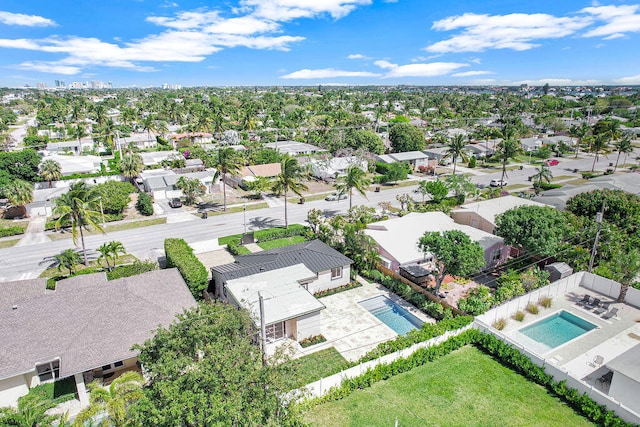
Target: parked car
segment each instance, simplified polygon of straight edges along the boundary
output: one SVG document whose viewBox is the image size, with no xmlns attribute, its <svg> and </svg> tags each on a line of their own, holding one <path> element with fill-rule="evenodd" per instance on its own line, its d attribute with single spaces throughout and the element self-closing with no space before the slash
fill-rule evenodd
<svg viewBox="0 0 640 427">
<path fill-rule="evenodd" d="M 490 183 L 490 186 L 493 187 L 500 187 L 507 186 L 509 182 L 498 179 L 492 179 Z"/>
<path fill-rule="evenodd" d="M 178 198 L 174 198 L 169 201 L 169 206 L 172 208 L 180 208 L 182 205 L 182 203 L 180 199 Z"/>
<path fill-rule="evenodd" d="M 341 193 L 333 193 L 331 194 L 324 199 L 327 201 L 333 201 L 344 200 L 348 198 L 347 194 Z"/>
<path fill-rule="evenodd" d="M 559 164 L 560 163 L 559 160 L 555 159 L 548 159 L 546 160 L 545 161 L 545 165 L 550 166 L 555 166 Z"/>
</svg>

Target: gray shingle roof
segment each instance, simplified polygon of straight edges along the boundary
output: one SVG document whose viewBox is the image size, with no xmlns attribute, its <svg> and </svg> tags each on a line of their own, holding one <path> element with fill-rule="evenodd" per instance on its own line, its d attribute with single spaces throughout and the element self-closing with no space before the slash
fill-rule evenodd
<svg viewBox="0 0 640 427">
<path fill-rule="evenodd" d="M 196 304 L 193 297 L 176 269 L 166 269 L 88 286 L 94 275 L 78 276 L 86 280 L 67 281 L 60 291 L 38 296 L 19 302 L 15 310 L 4 299 L 0 300 L 0 380 L 33 370 L 36 364 L 60 358 L 60 376 L 64 377 L 135 356 L 132 346 L 152 337 L 159 325 L 168 326 L 181 311 Z"/>
<path fill-rule="evenodd" d="M 46 290 L 46 283 L 47 279 L 43 278 L 38 278 L 34 279 L 22 280 L 0 283 L 0 306 L 6 306 L 11 307 L 12 305 L 21 301 L 32 299 L 45 294 Z"/>
<path fill-rule="evenodd" d="M 311 241 L 269 250 L 249 255 L 237 256 L 234 263 L 226 264 L 212 267 L 212 271 L 220 273 L 225 281 L 239 278 L 263 272 L 287 267 L 302 263 L 310 270 L 316 273 L 340 266 L 351 265 L 353 261 L 319 240 Z"/>
</svg>

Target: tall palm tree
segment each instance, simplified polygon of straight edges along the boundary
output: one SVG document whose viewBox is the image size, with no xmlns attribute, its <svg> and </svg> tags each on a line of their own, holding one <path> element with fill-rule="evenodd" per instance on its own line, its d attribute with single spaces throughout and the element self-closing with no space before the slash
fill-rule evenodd
<svg viewBox="0 0 640 427">
<path fill-rule="evenodd" d="M 575 153 L 575 157 L 578 158 L 579 149 L 582 144 L 584 139 L 588 134 L 590 130 L 590 126 L 584 121 L 580 126 L 573 125 L 569 130 L 569 135 L 573 138 L 577 138 Z"/>
<path fill-rule="evenodd" d="M 461 134 L 456 134 L 455 137 L 448 141 L 446 149 L 444 153 L 446 158 L 451 157 L 454 165 L 453 172 L 455 176 L 456 170 L 457 159 L 460 158 L 464 161 L 467 161 L 468 156 L 465 150 L 466 141 L 464 136 Z"/>
<path fill-rule="evenodd" d="M 24 215 L 28 217 L 28 213 L 25 205 L 33 202 L 34 197 L 33 194 L 33 185 L 27 181 L 19 179 L 8 182 L 2 189 L 5 197 L 6 197 L 11 205 L 21 207 L 24 213 Z"/>
<path fill-rule="evenodd" d="M 349 195 L 349 209 L 352 209 L 352 197 L 353 195 L 352 190 L 354 189 L 366 198 L 365 190 L 370 185 L 371 181 L 366 176 L 366 172 L 357 165 L 353 164 L 348 167 L 345 175 L 338 178 L 335 187 L 341 194 L 348 193 Z"/>
<path fill-rule="evenodd" d="M 604 133 L 599 133 L 594 136 L 591 140 L 589 148 L 589 152 L 594 154 L 594 160 L 592 166 L 592 172 L 594 171 L 596 162 L 599 160 L 599 155 L 601 154 L 605 155 L 609 153 L 609 149 L 607 137 Z"/>
<path fill-rule="evenodd" d="M 84 123 L 80 122 L 75 124 L 75 125 L 71 127 L 70 132 L 71 136 L 77 138 L 78 142 L 78 147 L 81 151 L 81 139 L 87 135 L 86 129 Z"/>
<path fill-rule="evenodd" d="M 56 161 L 51 159 L 47 159 L 41 163 L 39 167 L 40 171 L 40 176 L 45 180 L 49 182 L 49 188 L 52 188 L 52 181 L 57 180 L 62 176 L 61 169 L 61 165 Z"/>
<path fill-rule="evenodd" d="M 214 157 L 212 166 L 217 170 L 214 176 L 214 180 L 215 180 L 221 177 L 223 189 L 223 210 L 226 210 L 226 174 L 237 175 L 241 166 L 241 160 L 236 151 L 231 147 L 226 147 L 219 150 Z"/>
<path fill-rule="evenodd" d="M 142 157 L 136 153 L 129 152 L 123 156 L 120 162 L 120 168 L 123 175 L 125 177 L 132 183 L 133 183 L 135 179 L 140 173 L 144 169 L 144 165 Z"/>
<path fill-rule="evenodd" d="M 288 155 L 284 155 L 281 161 L 281 172 L 276 177 L 272 188 L 275 193 L 279 194 L 284 193 L 285 221 L 285 228 L 288 228 L 287 194 L 289 190 L 300 196 L 302 192 L 309 188 L 302 182 L 306 177 L 306 175 L 296 159 Z"/>
<path fill-rule="evenodd" d="M 106 425 L 112 425 L 116 427 L 123 427 L 133 425 L 130 418 L 128 411 L 131 404 L 143 397 L 143 386 L 145 381 L 142 375 L 137 372 L 129 371 L 124 373 L 114 380 L 108 388 L 99 385 L 95 382 L 89 385 L 90 391 L 90 405 L 79 413 L 75 419 L 73 425 L 75 427 L 81 427 L 99 413 L 106 412 L 108 418 L 104 420 Z"/>
<path fill-rule="evenodd" d="M 505 128 L 503 135 L 503 140 L 496 146 L 496 155 L 502 162 L 502 167 L 501 188 L 503 187 L 506 174 L 506 167 L 508 160 L 514 158 L 522 152 L 521 143 L 515 138 L 515 133 L 512 128 Z"/>
<path fill-rule="evenodd" d="M 615 141 L 613 145 L 618 154 L 617 155 L 614 172 L 618 169 L 617 168 L 619 161 L 620 155 L 623 153 L 627 154 L 633 152 L 634 147 L 633 146 L 630 135 L 628 133 L 624 133 L 621 138 Z"/>
<path fill-rule="evenodd" d="M 543 180 L 550 183 L 553 176 L 552 172 L 547 166 L 543 164 L 540 168 L 536 168 L 536 174 L 533 175 L 534 185 L 534 190 L 536 194 L 539 194 L 541 186 Z"/>
<path fill-rule="evenodd" d="M 56 222 L 56 230 L 66 224 L 71 224 L 73 240 L 77 246 L 78 234 L 80 235 L 85 266 L 88 262 L 84 237 L 84 231 L 93 228 L 103 233 L 104 231 L 100 224 L 101 214 L 98 209 L 99 203 L 99 194 L 93 191 L 83 182 L 78 182 L 71 185 L 69 192 L 60 196 L 56 201 L 56 206 L 53 212 L 59 216 Z"/>
</svg>

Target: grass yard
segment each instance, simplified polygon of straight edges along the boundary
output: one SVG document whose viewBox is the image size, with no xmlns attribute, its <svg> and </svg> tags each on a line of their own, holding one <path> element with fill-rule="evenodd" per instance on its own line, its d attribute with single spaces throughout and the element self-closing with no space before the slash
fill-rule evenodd
<svg viewBox="0 0 640 427">
<path fill-rule="evenodd" d="M 265 250 L 287 246 L 308 241 L 304 236 L 294 236 L 268 241 L 258 243 L 258 246 Z"/>
<path fill-rule="evenodd" d="M 128 222 L 123 222 L 116 224 L 106 224 L 103 228 L 106 233 L 128 230 L 143 227 L 157 225 L 166 223 L 166 217 L 146 219 Z M 68 239 L 73 236 L 70 228 L 63 233 L 59 232 L 49 233 L 48 236 L 51 240 L 57 240 Z M 92 230 L 90 231 L 85 231 L 85 236 L 103 234 L 96 230 Z"/>
<path fill-rule="evenodd" d="M 89 261 L 89 265 L 80 264 L 75 267 L 76 272 L 78 272 L 86 269 L 90 269 L 92 273 L 95 272 L 102 271 L 102 268 L 106 265 L 104 261 L 100 262 L 93 260 Z M 67 275 L 69 271 L 65 268 L 59 271 L 58 267 L 50 267 L 41 273 L 38 277 L 43 278 L 53 278 L 65 275 Z M 138 259 L 134 256 L 129 254 L 125 254 L 118 257 L 117 265 L 130 264 Z M 82 253 L 79 251 L 80 254 L 82 258 Z M 52 258 L 52 264 L 54 261 Z"/>
<path fill-rule="evenodd" d="M 399 426 L 528 426 L 594 426 L 591 422 L 578 415 L 569 407 L 556 398 L 548 394 L 546 390 L 500 364 L 474 347 L 467 346 L 440 359 L 394 377 L 387 381 L 378 382 L 371 387 L 355 392 L 341 400 L 327 403 L 316 407 L 305 414 L 306 420 L 315 426 L 393 426 L 397 418 Z"/>
<path fill-rule="evenodd" d="M 343 369 L 349 367 L 349 362 L 341 356 L 339 352 L 333 347 L 328 348 L 288 362 L 294 365 L 298 368 L 298 377 L 296 382 L 298 387 L 311 383 L 321 378 L 329 376 L 341 371 Z"/>
<path fill-rule="evenodd" d="M 12 247 L 21 240 L 19 239 L 10 239 L 8 240 L 1 240 L 0 243 L 0 249 L 8 248 Z"/>
</svg>

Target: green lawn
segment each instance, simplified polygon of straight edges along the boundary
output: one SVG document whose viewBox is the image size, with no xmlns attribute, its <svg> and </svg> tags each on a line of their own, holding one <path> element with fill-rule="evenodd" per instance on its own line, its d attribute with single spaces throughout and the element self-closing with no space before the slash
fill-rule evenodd
<svg viewBox="0 0 640 427">
<path fill-rule="evenodd" d="M 298 377 L 296 382 L 298 387 L 311 383 L 321 378 L 329 376 L 340 371 L 349 366 L 349 362 L 341 356 L 339 352 L 333 346 L 324 350 L 319 351 L 295 360 L 288 362 L 298 367 Z"/>
<path fill-rule="evenodd" d="M 397 418 L 399 426 L 594 426 L 590 422 L 578 415 L 569 407 L 556 398 L 548 394 L 546 390 L 500 364 L 474 347 L 467 346 L 442 358 L 385 381 L 378 382 L 371 387 L 355 392 L 341 400 L 327 403 L 316 407 L 305 414 L 306 420 L 316 426 L 393 426 Z"/>
<path fill-rule="evenodd" d="M 20 239 L 11 239 L 7 240 L 1 240 L 0 243 L 0 249 L 13 247 L 14 245 L 20 241 Z"/>
<path fill-rule="evenodd" d="M 30 389 L 27 395 L 19 398 L 19 402 L 22 401 L 36 402 L 49 408 L 57 405 L 63 402 L 77 398 L 77 392 L 74 377 L 69 377 L 52 383 L 42 384 Z"/>
<path fill-rule="evenodd" d="M 103 228 L 106 233 L 128 230 L 143 227 L 157 225 L 166 223 L 166 217 L 160 217 L 158 218 L 145 219 L 128 222 L 124 222 L 117 224 L 106 224 Z M 48 237 L 52 240 L 58 240 L 71 238 L 72 234 L 70 229 L 64 233 L 57 232 L 48 234 Z M 85 236 L 92 235 L 103 234 L 96 230 L 92 230 L 88 232 L 85 231 Z"/>
<path fill-rule="evenodd" d="M 282 247 L 304 242 L 307 240 L 304 236 L 294 236 L 268 241 L 258 243 L 258 246 L 265 250 Z"/>
<path fill-rule="evenodd" d="M 70 272 L 66 269 L 59 270 L 57 267 L 51 267 L 42 272 L 38 277 L 43 278 L 52 278 L 59 277 L 59 279 L 65 278 L 59 276 L 66 276 Z M 100 262 L 100 263 L 96 260 L 90 261 L 88 266 L 84 266 L 83 264 L 80 264 L 75 267 L 76 272 L 83 271 L 81 270 L 89 269 L 93 272 L 103 271 L 101 270 L 106 265 L 104 261 Z M 134 256 L 129 254 L 125 254 L 118 257 L 117 265 L 130 264 L 138 259 Z M 82 253 L 80 253 L 80 254 L 82 258 Z"/>
</svg>

